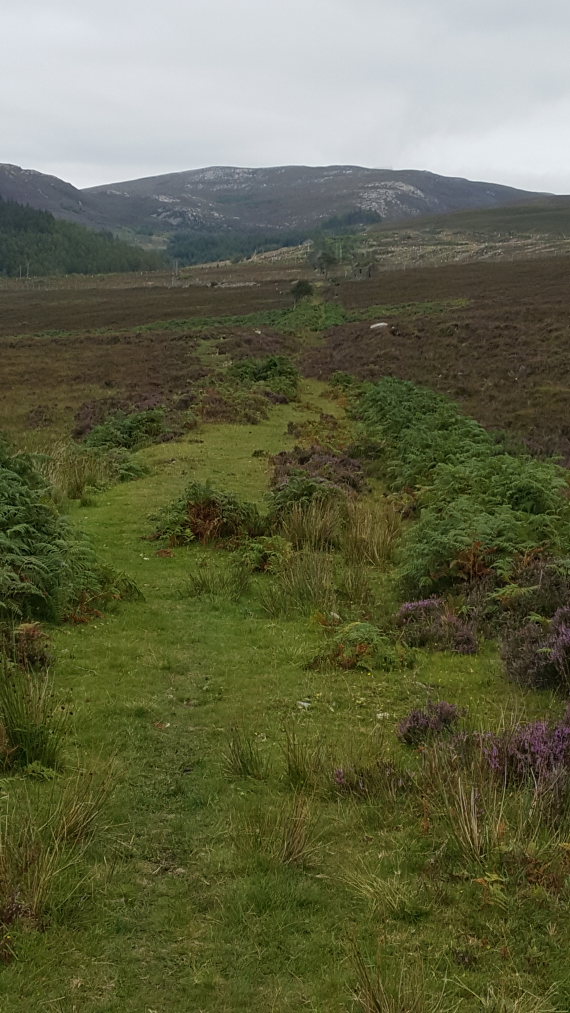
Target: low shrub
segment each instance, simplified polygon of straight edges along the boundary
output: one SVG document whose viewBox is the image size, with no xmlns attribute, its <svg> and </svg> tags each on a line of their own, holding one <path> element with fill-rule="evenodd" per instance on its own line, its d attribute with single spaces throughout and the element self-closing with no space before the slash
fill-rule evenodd
<svg viewBox="0 0 570 1013">
<path fill-rule="evenodd" d="M 255 504 L 240 501 L 234 494 L 217 491 L 207 483 L 191 482 L 182 495 L 166 507 L 157 518 L 157 525 L 152 536 L 155 539 L 167 539 L 170 546 L 184 545 L 196 540 L 204 544 L 212 542 L 233 539 L 255 538 L 263 533 L 263 521 Z"/>
<path fill-rule="evenodd" d="M 53 660 L 53 650 L 50 636 L 39 622 L 31 622 L 27 623 L 21 623 L 15 626 L 8 624 L 0 627 L 0 657 L 13 664 L 25 669 L 40 670 L 48 669 Z"/>
<path fill-rule="evenodd" d="M 536 721 L 519 725 L 500 733 L 487 733 L 480 736 L 481 748 L 492 770 L 508 783 L 519 784 L 526 781 L 537 783 L 548 779 L 564 770 L 570 774 L 570 714 L 567 712 L 560 722 L 552 724 L 546 721 Z"/>
<path fill-rule="evenodd" d="M 211 384 L 200 391 L 194 408 L 197 415 L 204 422 L 218 422 L 242 424 L 256 424 L 266 419 L 269 413 L 269 400 L 261 394 L 228 382 L 220 381 Z"/>
<path fill-rule="evenodd" d="M 306 449 L 297 446 L 291 451 L 283 451 L 272 458 L 273 470 L 271 481 L 272 487 L 282 487 L 291 477 L 302 474 L 318 480 L 323 480 L 344 491 L 361 492 L 365 484 L 361 463 L 343 453 L 332 451 L 317 445 L 313 445 Z"/>
<path fill-rule="evenodd" d="M 298 393 L 299 372 L 289 358 L 284 355 L 271 355 L 264 358 L 249 358 L 243 359 L 231 365 L 227 372 L 241 383 L 247 386 L 259 385 L 279 394 L 283 394 L 289 399 L 294 399 Z"/>
<path fill-rule="evenodd" d="M 292 550 L 291 543 L 279 535 L 263 536 L 245 541 L 238 551 L 238 557 L 243 566 L 251 572 L 265 572 L 270 571 L 291 554 Z"/>
<path fill-rule="evenodd" d="M 105 454 L 105 460 L 109 475 L 110 481 L 123 482 L 131 481 L 149 475 L 150 469 L 140 458 L 136 457 L 125 448 L 120 447 L 116 447 L 108 450 Z"/>
<path fill-rule="evenodd" d="M 332 640 L 332 647 L 326 656 L 326 660 L 339 667 L 345 669 L 363 668 L 369 670 L 372 665 L 386 669 L 392 669 L 398 666 L 398 656 L 396 650 L 385 635 L 375 626 L 367 622 L 354 622 L 342 626 L 334 632 Z"/>
<path fill-rule="evenodd" d="M 291 284 L 291 293 L 293 297 L 295 306 L 301 299 L 312 297 L 313 293 L 313 286 L 307 279 L 300 279 Z"/>
<path fill-rule="evenodd" d="M 293 476 L 281 486 L 277 487 L 269 494 L 268 517 L 268 523 L 274 530 L 279 528 L 284 516 L 289 512 L 294 505 L 306 506 L 313 501 L 323 501 L 338 498 L 340 494 L 338 489 L 326 480 L 313 478 L 300 474 Z"/>
<path fill-rule="evenodd" d="M 401 631 L 403 641 L 410 647 L 428 647 L 441 650 L 452 650 L 462 654 L 476 653 L 478 649 L 477 637 L 472 625 L 460 618 L 453 609 L 440 598 L 433 597 L 426 599 L 402 603 L 394 621 Z"/>
<path fill-rule="evenodd" d="M 508 677 L 519 685 L 536 689 L 554 689 L 566 694 L 570 693 L 570 607 L 561 607 L 549 621 L 538 617 L 532 618 L 521 626 L 511 626 L 503 634 L 501 641 L 501 655 Z"/>
<path fill-rule="evenodd" d="M 357 407 L 369 436 L 383 443 L 381 455 L 384 474 L 395 489 L 414 491 L 420 512 L 419 521 L 408 528 L 401 542 L 401 578 L 405 592 L 420 597 L 432 592 L 439 593 L 461 582 L 470 583 L 492 576 L 504 584 L 518 559 L 542 552 L 555 557 L 565 550 L 570 532 L 570 511 L 567 474 L 552 461 L 538 460 L 523 453 L 506 453 L 500 443 L 474 420 L 463 415 L 455 404 L 439 394 L 390 377 L 375 384 L 366 385 Z"/>
<path fill-rule="evenodd" d="M 352 429 L 344 419 L 340 419 L 329 413 L 320 411 L 317 417 L 312 417 L 302 422 L 289 422 L 287 426 L 287 434 L 294 437 L 302 447 L 318 446 L 324 450 L 334 453 L 345 453 L 352 438 Z"/>
<path fill-rule="evenodd" d="M 400 723 L 398 729 L 398 738 L 407 745 L 415 747 L 422 745 L 438 736 L 452 732 L 461 715 L 460 711 L 456 706 L 445 701 L 431 702 L 430 700 L 425 708 L 418 708 L 411 711 Z"/>
<path fill-rule="evenodd" d="M 493 588 L 489 594 L 488 607 L 493 610 L 493 617 L 497 625 L 504 627 L 523 625 L 532 614 L 551 619 L 559 607 L 570 606 L 570 561 L 566 559 L 557 559 L 539 551 L 515 559 L 512 567 L 506 576 L 506 583 L 498 588 Z"/>
<path fill-rule="evenodd" d="M 154 442 L 165 436 L 167 431 L 164 408 L 154 408 L 145 411 L 135 412 L 128 414 L 118 413 L 112 416 L 102 423 L 94 427 L 84 439 L 84 445 L 95 448 L 105 449 L 118 447 L 133 450 Z"/>
</svg>

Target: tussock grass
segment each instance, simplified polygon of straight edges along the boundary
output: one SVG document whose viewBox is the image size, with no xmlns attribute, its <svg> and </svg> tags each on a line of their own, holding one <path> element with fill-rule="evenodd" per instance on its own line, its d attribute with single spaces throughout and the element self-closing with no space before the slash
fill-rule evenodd
<svg viewBox="0 0 570 1013">
<path fill-rule="evenodd" d="M 485 769 L 483 758 L 476 755 L 468 767 L 459 766 L 451 751 L 440 745 L 425 752 L 423 773 L 426 795 L 438 820 L 449 840 L 453 842 L 463 862 L 469 867 L 480 868 L 497 858 L 506 830 L 506 814 L 507 794 L 505 785 L 493 779 Z"/>
<path fill-rule="evenodd" d="M 367 901 L 373 911 L 387 917 L 400 920 L 412 924 L 418 921 L 430 912 L 431 904 L 424 884 L 416 885 L 401 875 L 400 869 L 387 876 L 377 865 L 373 866 L 361 860 L 345 871 L 342 881 L 358 895 Z"/>
<path fill-rule="evenodd" d="M 113 477 L 113 470 L 109 460 L 102 454 L 95 453 L 91 450 L 69 440 L 60 440 L 46 447 L 34 458 L 38 470 L 48 482 L 56 502 L 62 505 L 67 500 L 84 500 L 90 492 L 111 481 Z"/>
<path fill-rule="evenodd" d="M 63 738 L 68 713 L 66 707 L 55 698 L 52 676 L 49 671 L 34 671 L 5 663 L 0 666 L 0 722 L 1 726 L 0 753 L 7 768 L 25 768 L 32 764 L 53 770 L 60 769 L 62 762 Z"/>
<path fill-rule="evenodd" d="M 374 593 L 365 568 L 360 564 L 346 564 L 343 568 L 337 587 L 340 597 L 350 606 L 354 606 L 360 614 L 369 615 L 374 603 Z"/>
<path fill-rule="evenodd" d="M 294 795 L 292 801 L 284 804 L 278 816 L 275 831 L 272 837 L 272 850 L 278 861 L 286 865 L 307 865 L 316 855 L 319 845 L 319 838 L 315 813 L 312 803 L 306 795 L 299 792 Z"/>
<path fill-rule="evenodd" d="M 0 921 L 6 925 L 23 920 L 37 927 L 42 927 L 49 912 L 65 904 L 83 881 L 82 858 L 97 833 L 102 830 L 101 818 L 115 778 L 109 769 L 99 777 L 78 772 L 70 778 L 61 791 L 56 783 L 46 797 L 44 786 L 28 787 L 18 786 L 18 791 L 5 800 L 5 807 L 0 819 Z"/>
<path fill-rule="evenodd" d="M 247 777 L 257 779 L 262 779 L 266 777 L 268 772 L 268 761 L 262 754 L 258 742 L 253 735 L 248 733 L 241 728 L 234 726 L 229 731 L 225 748 L 222 755 L 223 769 L 227 776 L 234 777 Z"/>
<path fill-rule="evenodd" d="M 199 598 L 212 598 L 221 597 L 235 602 L 240 600 L 249 590 L 251 580 L 249 571 L 246 566 L 234 565 L 228 568 L 220 569 L 207 563 L 205 565 L 191 572 L 179 588 L 180 597 Z"/>
<path fill-rule="evenodd" d="M 552 986 L 544 995 L 540 996 L 525 990 L 514 997 L 505 993 L 504 989 L 490 985 L 485 993 L 477 994 L 464 986 L 466 991 L 476 1004 L 476 1008 L 484 1013 L 562 1013 L 562 1008 L 556 1001 L 557 986 Z"/>
<path fill-rule="evenodd" d="M 346 513 L 346 505 L 344 500 L 337 497 L 321 498 L 317 497 L 307 502 L 297 502 L 292 504 L 283 517 L 280 528 L 281 535 L 297 549 L 306 549 L 314 552 L 321 550 L 325 551 L 338 545 L 341 534 L 341 530 Z"/>
<path fill-rule="evenodd" d="M 359 565 L 366 564 L 384 568 L 391 560 L 402 529 L 402 517 L 396 506 L 388 500 L 378 501 L 365 501 L 353 500 L 346 503 L 347 519 L 343 533 L 342 544 L 343 551 L 348 562 Z"/>
<path fill-rule="evenodd" d="M 67 780 L 55 809 L 54 824 L 54 835 L 57 841 L 85 845 L 91 842 L 95 836 L 106 828 L 102 822 L 106 807 L 115 785 L 117 776 L 115 764 L 109 764 L 99 773 L 87 772 L 79 770 Z"/>
<path fill-rule="evenodd" d="M 303 740 L 294 726 L 289 726 L 284 729 L 283 752 L 285 764 L 285 777 L 289 785 L 296 790 L 307 789 L 314 791 L 323 787 L 326 782 L 327 772 L 327 751 L 323 743 L 319 741 Z"/>
<path fill-rule="evenodd" d="M 277 809 L 266 809 L 247 812 L 242 822 L 235 827 L 235 840 L 239 848 L 243 847 L 254 855 L 262 855 L 280 865 L 288 866 L 307 867 L 316 862 L 321 847 L 321 834 L 313 798 L 301 791 L 296 791 L 291 798 L 286 798 Z"/>
<path fill-rule="evenodd" d="M 439 1013 L 444 1007 L 444 995 L 443 990 L 438 998 L 430 998 L 427 993 L 423 966 L 413 959 L 408 963 L 402 961 L 398 969 L 388 970 L 387 965 L 371 967 L 360 950 L 354 949 L 353 960 L 358 981 L 354 995 L 354 999 L 365 1013 Z"/>
<path fill-rule="evenodd" d="M 259 594 L 262 607 L 270 616 L 277 617 L 285 615 L 306 614 L 317 609 L 328 610 L 334 608 L 336 599 L 335 584 L 335 561 L 329 554 L 305 549 L 281 560 L 276 567 L 270 583 L 261 586 Z"/>
</svg>

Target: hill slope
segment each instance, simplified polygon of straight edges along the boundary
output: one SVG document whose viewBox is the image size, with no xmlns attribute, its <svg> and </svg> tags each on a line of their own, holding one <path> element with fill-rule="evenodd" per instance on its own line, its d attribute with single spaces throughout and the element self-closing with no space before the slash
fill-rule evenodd
<svg viewBox="0 0 570 1013">
<path fill-rule="evenodd" d="M 413 228 L 416 233 L 441 232 L 495 236 L 500 234 L 514 236 L 537 235 L 564 238 L 570 237 L 570 197 L 565 195 L 549 195 L 532 200 L 527 203 L 425 216 L 414 221 Z M 371 232 L 384 231 L 388 228 L 392 231 L 404 231 L 409 228 L 409 223 L 404 222 L 387 226 L 380 224 L 372 227 Z"/>
<path fill-rule="evenodd" d="M 110 223 L 103 219 L 97 207 L 97 203 L 72 185 L 56 177 L 10 164 L 0 164 L 0 198 L 27 205 L 38 210 L 47 211 L 59 218 L 77 223 L 94 227 L 109 227 Z"/>
<path fill-rule="evenodd" d="M 347 166 L 312 167 L 294 166 L 262 168 L 211 167 L 110 184 L 80 190 L 54 177 L 12 165 L 0 165 L 0 196 L 50 212 L 58 217 L 94 227 L 142 229 L 159 233 L 182 229 L 214 231 L 311 231 L 332 218 L 345 217 L 353 222 L 368 222 L 376 217 L 388 221 L 458 210 L 503 206 L 537 195 L 499 185 L 441 176 L 427 172 L 408 170 L 397 171 Z"/>
<path fill-rule="evenodd" d="M 85 193 L 91 198 L 96 197 L 105 216 L 127 226 L 143 222 L 167 228 L 194 227 L 287 230 L 318 227 L 332 217 L 361 214 L 363 221 L 372 214 L 390 220 L 437 212 L 502 205 L 524 199 L 525 193 L 508 187 L 445 177 L 426 172 L 381 170 L 350 166 L 309 167 L 286 166 L 271 168 L 214 167 L 176 173 L 88 189 Z"/>
</svg>

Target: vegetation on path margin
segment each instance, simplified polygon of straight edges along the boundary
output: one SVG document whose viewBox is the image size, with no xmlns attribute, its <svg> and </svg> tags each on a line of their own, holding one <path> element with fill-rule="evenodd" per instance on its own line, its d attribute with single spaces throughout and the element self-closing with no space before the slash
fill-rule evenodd
<svg viewBox="0 0 570 1013">
<path fill-rule="evenodd" d="M 116 825 L 113 860 L 90 859 L 96 889 L 76 891 L 54 914 L 43 935 L 16 929 L 8 945 L 16 955 L 0 975 L 2 1007 L 7 1013 L 44 1007 L 137 1012 L 144 1009 L 235 1011 L 270 1008 L 278 1011 L 398 1008 L 393 997 L 432 1010 L 444 988 L 446 1003 L 466 1011 L 564 1009 L 569 1002 L 563 941 L 569 929 L 563 827 L 520 820 L 526 789 L 509 789 L 509 799 L 464 756 L 464 773 L 457 780 L 453 754 L 436 748 L 422 758 L 396 739 L 399 722 L 428 699 L 451 698 L 461 706 L 463 727 L 498 728 L 505 713 L 526 710 L 529 717 L 560 712 L 554 701 L 509 687 L 491 646 L 478 656 L 417 652 L 395 672 L 383 652 L 363 666 L 305 666 L 324 644 L 347 646 L 331 616 L 268 619 L 257 598 L 256 583 L 276 578 L 262 572 L 241 599 L 187 594 L 188 572 L 201 567 L 227 570 L 232 553 L 192 545 L 165 552 L 140 539 L 151 529 L 147 515 L 179 496 L 189 481 L 206 482 L 261 505 L 268 486 L 266 456 L 292 447 L 286 425 L 318 415 L 317 405 L 338 414 L 338 406 L 312 398 L 312 406 L 277 405 L 268 420 L 254 427 L 211 425 L 201 432 L 202 443 L 152 446 L 142 453 L 155 474 L 103 492 L 92 509 L 76 517 L 109 562 L 129 570 L 145 591 L 145 602 L 79 628 L 57 631 L 57 683 L 73 702 L 77 739 L 90 757 L 117 752 L 121 774 L 109 815 Z M 394 608 L 389 569 L 369 569 L 374 619 Z M 450 736 L 450 710 L 427 711 L 430 734 Z M 469 810 L 470 792 L 485 792 L 485 806 Z"/>
</svg>

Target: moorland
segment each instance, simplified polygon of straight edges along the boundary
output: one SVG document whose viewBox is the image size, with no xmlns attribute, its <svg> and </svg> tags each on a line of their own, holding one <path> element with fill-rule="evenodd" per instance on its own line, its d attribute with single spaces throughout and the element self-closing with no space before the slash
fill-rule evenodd
<svg viewBox="0 0 570 1013">
<path fill-rule="evenodd" d="M 474 263 L 326 278 L 290 258 L 190 268 L 175 276 L 116 276 L 105 285 L 81 278 L 43 288 L 17 279 L 0 290 L 1 431 L 0 488 L 2 683 L 0 694 L 3 817 L 0 834 L 0 999 L 1 1010 L 116 1011 L 329 1011 L 546 1013 L 570 1006 L 565 942 L 569 927 L 570 741 L 567 706 L 570 665 L 568 457 L 570 260 L 564 256 L 507 263 Z M 313 293 L 296 298 L 292 282 L 310 279 Z"/>
</svg>

